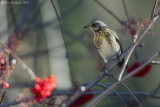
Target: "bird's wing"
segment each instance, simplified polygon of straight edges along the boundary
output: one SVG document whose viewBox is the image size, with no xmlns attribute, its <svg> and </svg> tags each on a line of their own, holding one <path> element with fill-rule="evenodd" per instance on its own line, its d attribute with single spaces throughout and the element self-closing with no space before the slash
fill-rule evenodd
<svg viewBox="0 0 160 107">
<path fill-rule="evenodd" d="M 120 39 L 117 35 L 116 32 L 115 33 L 112 29 L 111 32 L 112 30 L 112 36 L 114 36 L 116 40 L 119 44 L 121 44 Z"/>
<path fill-rule="evenodd" d="M 115 33 L 112 29 L 111 32 L 112 30 L 112 35 L 113 35 L 120 46 L 121 50 L 121 52 L 123 52 L 122 45 L 122 44 L 119 37 L 117 36 L 116 31 Z"/>
<path fill-rule="evenodd" d="M 102 32 L 104 34 L 105 34 L 106 38 L 107 42 L 108 41 L 108 37 L 107 36 L 111 35 L 115 38 L 117 42 L 120 46 L 121 50 L 121 52 L 123 52 L 122 47 L 122 42 L 121 44 L 120 39 L 117 35 L 116 32 L 115 32 L 112 30 L 108 28 L 104 28 Z M 104 32 L 105 32 L 105 33 L 104 33 Z"/>
</svg>

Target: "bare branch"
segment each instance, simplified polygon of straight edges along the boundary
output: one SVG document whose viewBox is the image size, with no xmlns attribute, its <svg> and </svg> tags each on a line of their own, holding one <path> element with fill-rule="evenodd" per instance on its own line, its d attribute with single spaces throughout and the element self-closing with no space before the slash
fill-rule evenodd
<svg viewBox="0 0 160 107">
<path fill-rule="evenodd" d="M 124 107 L 127 107 L 125 103 L 118 93 L 117 92 L 113 90 L 112 93 L 113 91 L 113 95 L 114 93 L 116 97 L 117 96 L 119 100 L 120 100 Z M 107 88 L 109 88 L 107 86 L 99 83 L 96 83 L 96 85 L 100 86 L 106 89 Z"/>
<path fill-rule="evenodd" d="M 158 86 L 152 93 L 152 95 L 156 93 L 160 88 L 160 82 Z"/>
<path fill-rule="evenodd" d="M 152 61 L 151 64 L 160 65 L 160 61 Z"/>
<path fill-rule="evenodd" d="M 0 104 L 0 107 L 7 107 L 16 105 L 24 102 L 28 102 L 33 100 L 32 96 L 31 98 L 22 99 L 17 101 L 10 102 L 5 104 Z"/>
<path fill-rule="evenodd" d="M 85 91 L 82 91 L 78 89 L 82 86 L 80 86 L 74 94 L 74 95 L 70 97 L 67 101 L 62 104 L 64 106 L 69 106 L 71 104 L 78 98 L 83 94 L 84 94 Z M 91 81 L 86 85 L 84 85 L 86 89 L 86 91 L 89 89 L 99 81 L 105 76 L 105 75 L 104 71 L 100 73 L 96 78 Z"/>
<path fill-rule="evenodd" d="M 122 0 L 123 5 L 126 17 L 127 17 L 127 21 L 130 22 L 129 16 L 127 10 L 126 5 L 124 0 Z"/>
<path fill-rule="evenodd" d="M 160 99 L 160 96 L 156 95 L 152 94 L 154 93 L 146 92 L 133 92 L 134 95 L 141 97 L 149 97 L 157 99 Z M 72 95 L 76 92 L 74 91 L 59 91 L 57 92 L 53 92 L 51 96 L 50 97 L 54 96 L 65 95 Z M 87 93 L 86 91 L 84 95 L 88 95 L 93 94 L 95 95 L 103 93 L 103 91 L 87 91 Z M 117 93 L 121 96 L 130 96 L 130 93 L 128 92 L 119 92 Z M 108 94 L 112 96 L 115 94 L 111 92 L 111 93 Z"/>
<path fill-rule="evenodd" d="M 140 41 L 144 36 L 147 32 L 150 27 L 156 20 L 159 16 L 157 16 L 153 18 L 141 31 L 138 35 L 136 40 L 137 41 L 133 42 L 133 47 L 132 47 L 127 55 L 121 70 L 120 74 L 118 76 L 118 80 L 122 80 L 121 79 L 126 67 L 131 55 L 135 48 L 137 46 Z"/>
<path fill-rule="evenodd" d="M 16 59 L 16 60 L 21 66 L 24 70 L 26 70 L 31 77 L 32 80 L 34 80 L 36 76 L 32 70 L 31 69 L 31 68 L 26 65 L 16 54 L 15 52 L 14 54 L 14 51 L 10 49 L 10 48 L 5 45 L 1 43 L 0 42 L 0 47 L 1 47 L 8 50 L 14 59 Z"/>
<path fill-rule="evenodd" d="M 160 52 L 158 52 L 154 55 L 148 60 L 143 64 L 136 69 L 134 70 L 119 81 L 115 82 L 112 86 L 107 89 L 101 94 L 94 99 L 93 98 L 92 102 L 90 102 L 87 106 L 87 107 L 91 107 L 97 103 L 110 93 L 111 91 L 115 89 L 124 82 L 130 78 L 135 74 L 141 69 L 150 63 L 151 63 L 151 61 L 158 57 L 160 54 Z"/>
<path fill-rule="evenodd" d="M 159 0 L 155 0 L 154 4 L 151 15 L 150 19 L 152 19 L 155 15 L 156 8 L 158 1 Z"/>
<path fill-rule="evenodd" d="M 126 86 L 123 82 L 122 85 L 128 92 L 129 92 L 131 96 L 137 103 L 137 104 L 141 105 L 139 101 L 133 93 L 127 86 L 127 84 Z M 113 75 L 112 74 L 112 78 L 113 78 L 118 81 L 117 77 Z"/>
<path fill-rule="evenodd" d="M 6 92 L 4 91 L 2 95 L 0 100 L 0 104 L 3 102 Z"/>
<path fill-rule="evenodd" d="M 26 102 L 26 103 L 33 100 L 33 98 L 31 97 L 29 98 L 27 98 L 16 101 L 9 102 L 4 104 L 0 104 L 0 107 L 5 107 L 12 106 L 22 103 Z M 152 94 L 154 93 L 146 92 L 134 92 L 132 93 L 140 97 L 149 97 L 157 99 L 160 99 L 160 96 L 156 95 Z M 56 92 L 53 92 L 51 96 L 49 96 L 49 98 L 54 96 L 55 98 L 55 96 L 64 95 L 71 95 L 75 93 L 74 91 L 60 91 Z M 103 93 L 103 91 L 88 91 L 84 94 L 87 95 L 94 94 L 95 95 Z M 118 92 L 118 95 L 123 96 L 128 96 L 131 94 L 127 92 Z M 111 92 L 109 95 L 111 96 L 115 96 L 115 94 Z"/>
<path fill-rule="evenodd" d="M 125 25 L 125 23 L 116 16 L 112 11 L 107 8 L 101 3 L 97 0 L 95 0 L 96 3 L 100 5 L 103 9 L 113 16 L 121 25 Z"/>
</svg>

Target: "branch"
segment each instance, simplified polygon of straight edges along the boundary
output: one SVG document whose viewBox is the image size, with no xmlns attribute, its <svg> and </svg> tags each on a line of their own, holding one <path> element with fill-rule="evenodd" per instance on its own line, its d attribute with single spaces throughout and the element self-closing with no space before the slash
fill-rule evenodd
<svg viewBox="0 0 160 107">
<path fill-rule="evenodd" d="M 152 93 L 152 95 L 156 93 L 158 90 L 159 92 L 160 86 L 160 82 L 158 86 Z"/>
<path fill-rule="evenodd" d="M 31 97 L 29 98 L 27 98 L 16 101 L 11 102 L 4 104 L 0 104 L 0 107 L 7 107 L 16 105 L 24 102 L 28 102 L 33 100 L 33 98 Z"/>
<path fill-rule="evenodd" d="M 148 60 L 143 64 L 136 69 L 134 70 L 119 81 L 115 82 L 112 86 L 107 89 L 101 94 L 94 99 L 93 98 L 92 102 L 90 102 L 87 106 L 87 107 L 91 107 L 97 103 L 110 93 L 111 91 L 115 89 L 124 82 L 130 78 L 135 74 L 141 69 L 147 65 L 153 61 L 151 60 L 153 60 L 159 56 L 160 56 L 160 52 L 158 52 L 154 55 Z"/>
<path fill-rule="evenodd" d="M 112 91 L 115 96 L 118 96 L 116 97 L 120 100 L 124 107 L 127 107 L 125 103 L 121 97 L 117 92 L 113 90 L 114 91 Z M 100 86 L 106 89 L 107 87 L 108 89 L 108 86 L 98 83 L 95 84 L 99 86 Z"/>
<path fill-rule="evenodd" d="M 9 51 L 9 52 L 12 56 L 15 60 L 16 58 L 16 60 L 21 66 L 24 70 L 26 70 L 31 77 L 32 80 L 34 80 L 36 76 L 29 66 L 26 65 L 16 54 L 15 52 L 14 54 L 14 51 L 10 49 L 10 48 L 5 45 L 1 43 L 0 42 L 0 47 L 1 47 Z"/>
<path fill-rule="evenodd" d="M 53 8 L 54 8 L 54 9 L 56 16 L 56 17 L 58 21 L 61 33 L 62 38 L 64 43 L 64 46 L 66 50 L 66 54 L 65 52 L 66 56 L 66 58 L 68 61 L 70 69 L 72 68 L 72 65 L 70 56 L 67 50 L 68 50 L 67 47 L 66 41 L 65 41 L 63 28 L 62 23 L 61 17 L 58 13 L 58 11 L 55 4 L 54 0 L 50 0 L 51 3 Z M 71 83 L 72 82 L 74 78 L 73 77 L 72 72 L 70 73 L 71 75 L 71 81 L 72 79 Z"/>
<path fill-rule="evenodd" d="M 71 104 L 78 98 L 83 94 L 86 92 L 84 91 L 87 91 L 89 89 L 104 77 L 105 75 L 104 71 L 100 73 L 96 78 L 91 81 L 86 85 L 82 86 L 80 86 L 74 94 L 74 95 L 71 96 L 67 101 L 62 104 L 62 106 L 69 106 Z M 81 89 L 84 87 L 84 90 Z"/>
<path fill-rule="evenodd" d="M 2 95 L 0 100 L 0 104 L 3 102 L 6 92 L 5 90 Z"/>
<path fill-rule="evenodd" d="M 130 22 L 129 16 L 127 10 L 126 5 L 124 0 L 122 0 L 123 5 L 126 17 L 127 17 L 127 21 Z"/>
<path fill-rule="evenodd" d="M 103 9 L 113 16 L 121 25 L 125 25 L 125 23 L 116 16 L 112 11 L 107 8 L 101 3 L 97 0 L 95 0 L 96 3 L 100 5 Z"/>
<path fill-rule="evenodd" d="M 157 99 L 160 99 L 160 96 L 158 95 L 152 94 L 154 93 L 146 92 L 133 92 L 133 94 L 138 96 L 141 97 L 149 97 Z M 59 91 L 57 92 L 53 92 L 51 96 L 50 97 L 54 96 L 65 95 L 72 95 L 76 92 L 74 91 Z M 95 95 L 103 93 L 103 91 L 87 91 L 87 93 L 86 91 L 84 95 L 88 95 L 93 94 Z M 128 96 L 131 94 L 128 92 L 119 92 L 117 93 L 121 96 Z M 111 92 L 111 93 L 108 94 L 111 96 L 115 95 L 115 94 Z"/>
<path fill-rule="evenodd" d="M 126 60 L 125 60 L 120 73 L 118 76 L 118 80 L 122 80 L 121 79 L 126 67 L 131 55 L 135 48 L 138 44 L 140 41 L 144 36 L 147 32 L 150 27 L 156 20 L 159 16 L 158 15 L 156 16 L 145 26 L 137 36 L 137 38 L 135 42 L 133 42 L 133 46 L 132 47 L 129 51 L 129 52 L 126 57 Z"/>
<path fill-rule="evenodd" d="M 8 102 L 10 103 L 0 104 L 0 107 L 6 107 L 15 105 L 26 102 L 26 103 L 33 100 L 33 98 L 31 97 L 29 98 L 27 98 L 16 101 Z M 140 97 L 149 97 L 157 99 L 160 99 L 160 96 L 156 95 L 152 94 L 154 93 L 146 92 L 134 92 L 132 93 Z M 71 95 L 75 93 L 74 91 L 59 91 L 57 92 L 53 92 L 51 96 L 49 98 L 54 96 L 55 98 L 55 96 L 64 95 Z M 94 94 L 95 95 L 103 93 L 103 91 L 92 91 L 94 92 L 89 91 L 85 93 L 85 95 L 89 95 Z M 121 96 L 128 96 L 131 94 L 127 92 L 119 92 L 117 93 Z M 115 96 L 115 94 L 111 92 L 109 95 L 111 96 Z"/>
<path fill-rule="evenodd" d="M 159 0 L 155 0 L 154 4 L 151 15 L 150 19 L 151 19 L 155 16 L 155 12 L 158 1 Z"/>
<path fill-rule="evenodd" d="M 133 93 L 127 86 L 127 84 L 126 86 L 123 82 L 122 85 L 130 94 L 132 98 L 133 96 L 134 100 L 138 103 L 137 104 L 141 105 L 139 101 Z M 113 78 L 118 81 L 117 77 L 113 75 L 112 74 L 112 78 Z"/>
<path fill-rule="evenodd" d="M 151 64 L 160 65 L 160 61 L 152 61 Z"/>
</svg>

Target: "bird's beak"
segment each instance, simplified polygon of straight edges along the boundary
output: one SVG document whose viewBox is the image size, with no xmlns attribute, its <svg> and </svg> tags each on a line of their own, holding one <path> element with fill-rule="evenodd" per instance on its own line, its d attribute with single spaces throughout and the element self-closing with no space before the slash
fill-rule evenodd
<svg viewBox="0 0 160 107">
<path fill-rule="evenodd" d="M 92 26 L 90 25 L 86 25 L 88 26 L 84 26 L 83 28 L 92 28 Z"/>
</svg>

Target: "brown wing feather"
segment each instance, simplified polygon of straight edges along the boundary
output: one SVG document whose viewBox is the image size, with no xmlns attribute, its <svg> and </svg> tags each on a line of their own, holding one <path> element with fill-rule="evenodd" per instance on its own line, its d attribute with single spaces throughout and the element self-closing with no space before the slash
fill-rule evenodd
<svg viewBox="0 0 160 107">
<path fill-rule="evenodd" d="M 112 29 L 112 34 L 115 38 L 117 42 L 120 46 L 121 52 L 123 52 L 122 45 L 122 44 L 119 37 L 117 36 L 116 31 L 115 33 Z"/>
<path fill-rule="evenodd" d="M 120 44 L 121 46 L 120 38 L 117 36 L 116 31 L 115 33 L 112 29 L 112 34 L 115 38 L 119 45 Z"/>
</svg>

